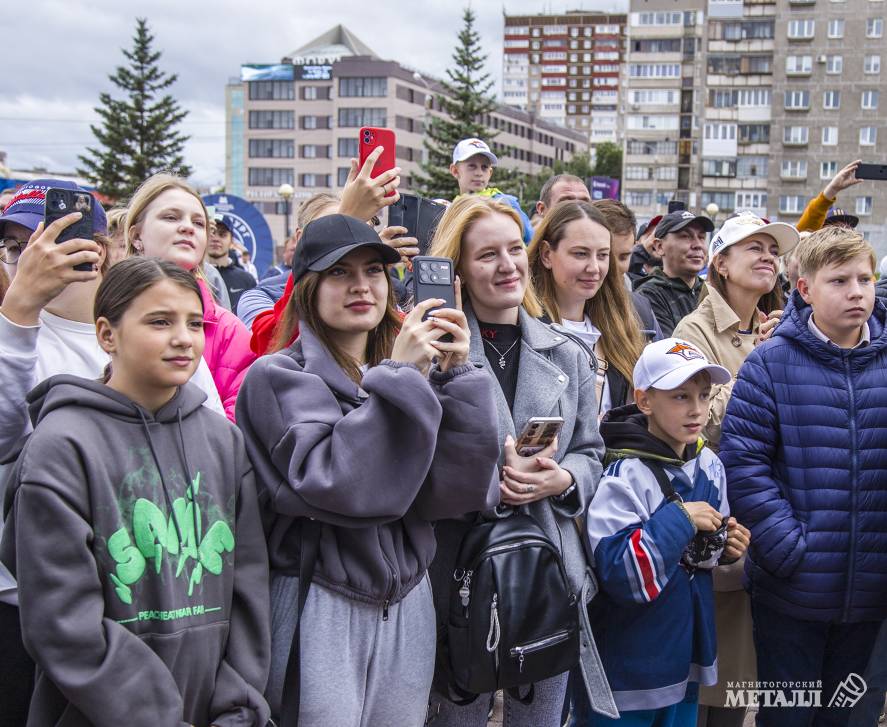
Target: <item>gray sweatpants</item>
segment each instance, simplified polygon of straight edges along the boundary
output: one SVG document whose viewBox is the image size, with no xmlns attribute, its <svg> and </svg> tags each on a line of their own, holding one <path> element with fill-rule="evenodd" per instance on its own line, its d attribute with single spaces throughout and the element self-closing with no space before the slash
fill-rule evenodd
<svg viewBox="0 0 887 727">
<path fill-rule="evenodd" d="M 427 576 L 402 601 L 389 607 L 387 620 L 382 620 L 382 608 L 349 599 L 314 583 L 310 588 L 302 618 L 300 655 L 301 689 L 299 717 L 300 727 L 418 727 L 424 724 L 434 667 L 436 634 L 435 617 L 430 586 Z M 276 575 L 271 579 L 272 657 L 267 696 L 274 716 L 279 716 L 285 673 L 296 622 L 298 578 Z"/>
</svg>

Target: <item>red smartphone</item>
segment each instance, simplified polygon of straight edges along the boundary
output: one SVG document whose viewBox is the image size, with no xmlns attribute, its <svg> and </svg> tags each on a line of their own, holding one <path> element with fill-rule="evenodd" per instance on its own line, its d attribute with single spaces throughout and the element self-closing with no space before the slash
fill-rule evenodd
<svg viewBox="0 0 887 727">
<path fill-rule="evenodd" d="M 361 168 L 370 154 L 379 146 L 384 146 L 384 151 L 375 163 L 370 175 L 373 179 L 396 166 L 396 137 L 394 131 L 386 128 L 368 127 L 362 127 L 359 133 L 359 164 Z M 394 196 L 395 192 L 393 189 L 386 197 Z"/>
</svg>

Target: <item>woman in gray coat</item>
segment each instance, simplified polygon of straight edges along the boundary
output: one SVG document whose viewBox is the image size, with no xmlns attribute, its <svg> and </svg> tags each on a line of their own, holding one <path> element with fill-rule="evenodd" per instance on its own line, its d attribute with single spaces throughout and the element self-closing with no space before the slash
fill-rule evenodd
<svg viewBox="0 0 887 727">
<path fill-rule="evenodd" d="M 587 620 L 585 605 L 596 589 L 574 519 L 583 514 L 600 478 L 603 446 L 597 427 L 594 378 L 587 351 L 563 334 L 536 320 L 542 311 L 530 284 L 526 249 L 522 241 L 520 221 L 510 206 L 488 198 L 465 196 L 452 204 L 442 219 L 432 244 L 431 255 L 451 258 L 463 284 L 466 315 L 470 332 L 469 360 L 482 367 L 499 383 L 495 390 L 500 448 L 501 504 L 527 510 L 555 544 L 561 545 L 566 574 L 575 592 L 584 594 L 579 603 L 581 629 L 580 666 L 594 710 L 613 716 L 617 715 Z M 559 727 L 568 674 L 564 673 L 535 684 L 534 699 L 528 706 L 506 694 L 504 709 L 506 727 Z M 430 570 L 438 613 L 445 613 L 455 560 L 462 537 L 471 523 L 453 520 L 437 523 L 438 551 Z M 565 423 L 555 445 L 532 457 L 519 457 L 513 440 L 531 416 L 561 416 Z M 436 725 L 485 726 L 490 695 L 483 695 L 467 706 L 457 706 L 435 690 L 429 718 Z M 508 516 L 510 509 L 500 508 L 495 515 Z"/>
</svg>

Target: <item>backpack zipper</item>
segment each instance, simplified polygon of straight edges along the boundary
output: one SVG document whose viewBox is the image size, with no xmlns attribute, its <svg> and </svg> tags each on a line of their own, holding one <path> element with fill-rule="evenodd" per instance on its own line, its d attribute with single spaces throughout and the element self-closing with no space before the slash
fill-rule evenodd
<svg viewBox="0 0 887 727">
<path fill-rule="evenodd" d="M 550 636 L 525 644 L 512 647 L 509 652 L 511 657 L 517 657 L 519 660 L 519 673 L 522 673 L 525 657 L 525 655 L 544 649 L 562 642 L 568 639 L 570 635 L 570 631 L 564 630 Z"/>
</svg>

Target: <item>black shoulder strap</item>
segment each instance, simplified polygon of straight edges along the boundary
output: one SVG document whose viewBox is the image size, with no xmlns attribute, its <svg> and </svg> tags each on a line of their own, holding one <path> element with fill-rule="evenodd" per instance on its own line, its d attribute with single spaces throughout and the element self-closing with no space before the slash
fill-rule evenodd
<svg viewBox="0 0 887 727">
<path fill-rule="evenodd" d="M 560 334 L 576 343 L 581 349 L 585 351 L 589 359 L 589 364 L 593 372 L 596 372 L 598 367 L 598 360 L 591 347 L 582 338 L 568 330 L 562 326 L 558 326 L 555 330 Z"/>
<path fill-rule="evenodd" d="M 280 720 L 280 727 L 298 727 L 300 703 L 300 641 L 301 619 L 313 577 L 318 556 L 320 539 L 320 523 L 313 519 L 303 518 L 301 533 L 299 584 L 297 610 L 297 620 L 286 668 L 283 686 Z"/>
<path fill-rule="evenodd" d="M 640 461 L 648 468 L 655 478 L 665 499 L 668 501 L 682 500 L 676 492 L 664 468 L 658 461 L 642 458 Z"/>
</svg>

